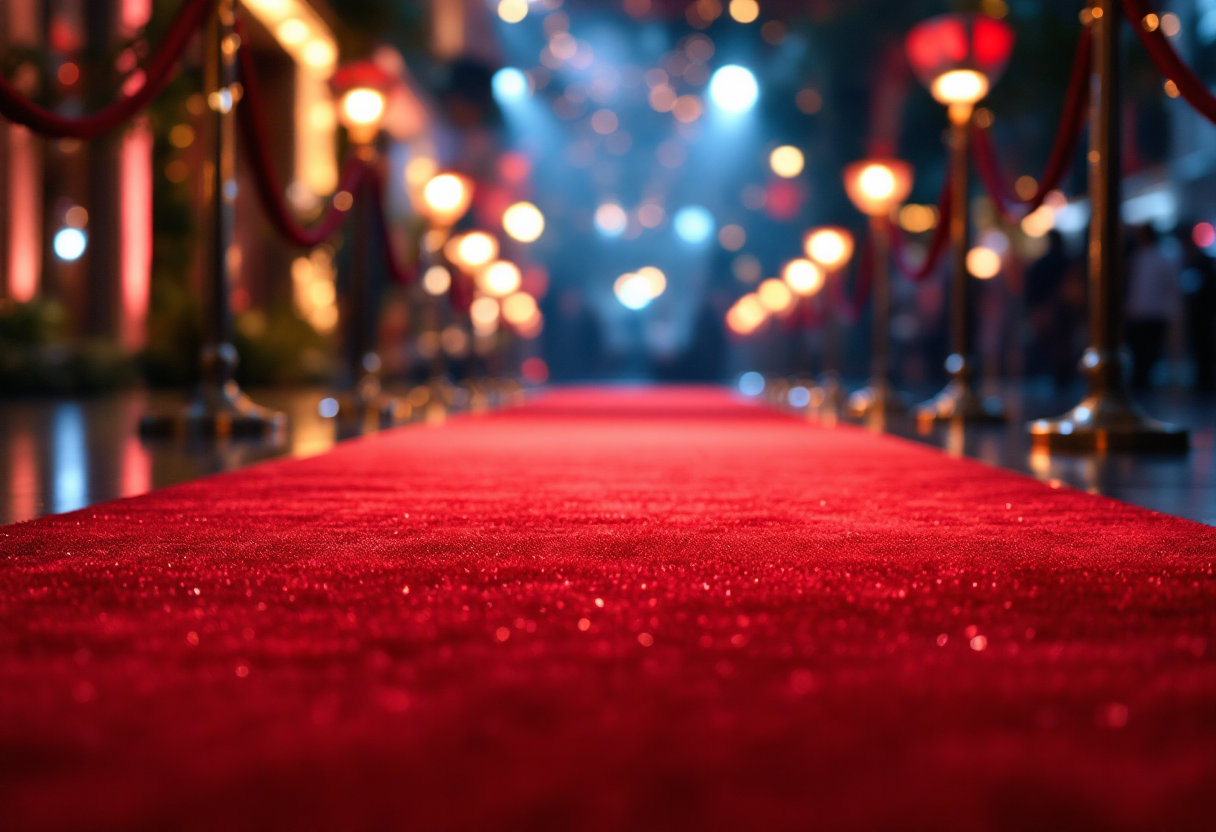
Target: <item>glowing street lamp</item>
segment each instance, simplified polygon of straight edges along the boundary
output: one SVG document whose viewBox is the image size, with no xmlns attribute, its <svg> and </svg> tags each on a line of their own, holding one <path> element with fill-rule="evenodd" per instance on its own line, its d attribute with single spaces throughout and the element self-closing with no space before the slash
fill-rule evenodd
<svg viewBox="0 0 1216 832">
<path fill-rule="evenodd" d="M 810 260 L 825 271 L 824 285 L 846 267 L 853 255 L 855 244 L 853 234 L 845 228 L 833 226 L 825 226 L 810 230 L 804 237 L 804 251 Z M 844 402 L 843 388 L 840 384 L 838 371 L 839 329 L 831 300 L 829 297 L 824 303 L 827 331 L 824 355 L 824 369 L 817 382 L 822 392 L 822 404 L 833 419 Z"/>
<path fill-rule="evenodd" d="M 352 247 L 351 274 L 343 300 L 344 342 L 350 387 L 338 397 L 337 418 L 372 430 L 404 421 L 408 417 L 409 406 L 383 391 L 379 376 L 381 360 L 376 351 L 380 294 L 370 271 L 368 230 L 373 225 L 366 201 L 355 192 L 351 220 Z M 364 60 L 345 64 L 330 78 L 330 85 L 337 99 L 337 118 L 346 130 L 356 156 L 370 166 L 377 164 L 376 143 L 386 114 L 389 94 L 399 83 L 398 79 L 383 70 L 373 62 Z"/>
<path fill-rule="evenodd" d="M 889 342 L 890 320 L 889 229 L 890 216 L 908 196 L 912 188 L 913 175 L 911 166 L 901 160 L 880 158 L 860 161 L 846 166 L 844 173 L 844 182 L 847 193 L 857 209 L 869 217 L 872 244 L 874 249 L 872 285 L 873 289 L 871 379 L 867 386 L 850 396 L 849 409 L 854 415 L 871 417 L 873 428 L 881 429 L 887 417 L 903 410 L 889 382 Z"/>
<path fill-rule="evenodd" d="M 338 120 L 346 130 L 350 140 L 362 157 L 368 160 L 374 158 L 373 145 L 379 133 L 387 110 L 388 93 L 400 82 L 371 61 L 356 61 L 340 67 L 330 81 L 330 85 L 338 99 Z"/>
<path fill-rule="evenodd" d="M 953 348 L 945 363 L 952 380 L 942 392 L 916 409 L 919 419 L 959 419 L 967 421 L 1002 420 L 999 401 L 981 402 L 971 384 L 972 367 L 970 314 L 971 288 L 966 262 L 969 246 L 969 176 L 968 141 L 975 107 L 1003 73 L 1014 46 L 1013 28 L 1002 21 L 980 14 L 962 13 L 936 16 L 912 28 L 904 44 L 913 71 L 939 102 L 947 106 L 951 125 L 951 201 L 950 236 L 952 248 L 951 325 Z"/>
</svg>

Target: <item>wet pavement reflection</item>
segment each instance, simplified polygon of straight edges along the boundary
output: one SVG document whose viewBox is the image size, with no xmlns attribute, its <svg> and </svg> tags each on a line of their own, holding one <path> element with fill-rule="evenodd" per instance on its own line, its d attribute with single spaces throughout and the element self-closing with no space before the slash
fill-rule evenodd
<svg viewBox="0 0 1216 832">
<path fill-rule="evenodd" d="M 330 391 L 319 389 L 253 391 L 256 401 L 288 413 L 290 425 L 282 435 L 266 439 L 185 440 L 140 438 L 136 430 L 142 414 L 170 409 L 182 401 L 179 393 L 133 391 L 106 397 L 59 400 L 0 401 L 0 523 L 18 522 L 45 514 L 70 511 L 110 499 L 132 495 L 282 456 L 302 458 L 326 452 L 337 442 L 360 430 L 340 427 L 337 421 L 321 414 Z M 1161 511 L 1216 526 L 1216 398 L 1194 396 L 1183 392 L 1155 394 L 1143 402 L 1148 413 L 1191 428 L 1191 452 L 1174 455 L 1109 454 L 1104 456 L 1035 452 L 1024 429 L 1025 421 L 1065 411 L 1071 397 L 1034 395 L 1012 386 L 1004 395 L 1011 418 L 1005 425 L 967 427 L 936 425 L 924 431 L 909 419 L 891 419 L 881 429 L 991 464 Z M 418 407 L 415 418 L 432 422 L 441 418 L 432 408 Z"/>
</svg>

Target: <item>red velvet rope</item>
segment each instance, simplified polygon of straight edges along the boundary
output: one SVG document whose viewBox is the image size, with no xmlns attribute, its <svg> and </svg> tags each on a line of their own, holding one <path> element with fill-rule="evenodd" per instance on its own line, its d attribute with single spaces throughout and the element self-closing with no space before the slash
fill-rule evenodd
<svg viewBox="0 0 1216 832">
<path fill-rule="evenodd" d="M 243 142 L 249 155 L 260 201 L 267 216 L 277 231 L 293 244 L 305 248 L 315 247 L 333 235 L 346 219 L 350 207 L 340 209 L 331 198 L 318 222 L 310 227 L 303 226 L 295 218 L 284 200 L 282 183 L 274 168 L 265 120 L 265 107 L 250 49 L 238 49 L 242 94 L 237 111 Z M 369 172 L 368 165 L 352 157 L 343 166 L 337 193 L 357 194 L 364 178 Z M 238 18 L 235 28 L 242 41 L 247 42 L 244 26 Z"/>
<path fill-rule="evenodd" d="M 1169 43 L 1159 25 L 1152 31 L 1146 30 L 1142 22 L 1149 15 L 1157 15 L 1151 3 L 1146 0 L 1124 0 L 1125 12 L 1145 49 L 1162 74 L 1176 85 L 1179 93 L 1192 107 L 1209 120 L 1216 123 L 1216 99 L 1201 80 L 1182 60 Z"/>
<path fill-rule="evenodd" d="M 874 254 L 872 242 L 868 234 L 863 241 L 860 258 L 850 298 L 845 293 L 842 279 L 831 280 L 831 305 L 847 323 L 853 324 L 860 318 L 872 287 L 874 264 Z"/>
<path fill-rule="evenodd" d="M 0 116 L 46 136 L 90 140 L 110 132 L 126 123 L 145 107 L 161 92 L 171 79 L 181 56 L 197 29 L 202 26 L 213 11 L 217 0 L 187 0 L 178 13 L 156 53 L 143 69 L 144 81 L 141 87 L 131 95 L 119 99 L 96 113 L 79 117 L 63 116 L 38 106 L 17 92 L 6 79 L 0 76 Z"/>
<path fill-rule="evenodd" d="M 380 230 L 386 253 L 386 262 L 392 279 L 399 284 L 409 283 L 414 272 L 401 264 L 389 235 L 383 206 L 382 177 L 373 166 L 353 156 L 344 163 L 335 197 L 330 199 L 319 221 L 311 226 L 304 226 L 297 221 L 284 200 L 282 182 L 275 170 L 265 120 L 265 107 L 251 52 L 247 49 L 238 50 L 242 92 L 237 112 L 244 145 L 249 154 L 260 203 L 275 229 L 292 244 L 306 249 L 318 246 L 334 234 L 348 218 L 350 206 L 341 207 L 336 204 L 336 194 L 347 193 L 353 198 L 362 198 L 365 189 L 373 202 L 374 221 Z M 243 41 L 247 40 L 243 23 L 238 19 L 234 28 Z"/>
<path fill-rule="evenodd" d="M 1092 44 L 1092 31 L 1086 26 L 1080 36 L 1071 73 L 1063 111 L 1047 165 L 1032 197 L 1024 200 L 1008 192 L 988 131 L 978 126 L 972 129 L 972 145 L 974 158 L 980 178 L 1002 217 L 1011 224 L 1019 222 L 1021 218 L 1039 208 L 1048 194 L 1059 186 L 1072 163 L 1085 121 L 1089 98 Z M 1025 212 L 1017 216 L 1012 209 L 1017 205 L 1023 206 Z"/>
<path fill-rule="evenodd" d="M 363 185 L 369 192 L 373 207 L 373 222 L 381 233 L 381 239 L 385 253 L 385 261 L 391 280 L 399 285 L 406 285 L 412 282 L 417 272 L 417 265 L 407 266 L 402 263 L 398 256 L 395 245 L 391 237 L 383 200 L 383 182 L 377 171 L 371 171 Z"/>
<path fill-rule="evenodd" d="M 949 228 L 952 212 L 951 180 L 948 176 L 943 184 L 938 203 L 938 221 L 923 261 L 918 266 L 912 266 L 907 259 L 907 244 L 897 223 L 889 223 L 889 228 L 893 259 L 898 270 L 905 277 L 915 282 L 922 282 L 933 272 L 949 245 Z"/>
</svg>

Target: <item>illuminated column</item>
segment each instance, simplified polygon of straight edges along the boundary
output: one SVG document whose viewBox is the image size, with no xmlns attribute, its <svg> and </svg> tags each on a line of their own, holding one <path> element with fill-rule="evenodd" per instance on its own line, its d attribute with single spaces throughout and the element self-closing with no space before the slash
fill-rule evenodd
<svg viewBox="0 0 1216 832">
<path fill-rule="evenodd" d="M 131 353 L 142 349 L 146 340 L 146 326 L 150 295 L 152 256 L 152 233 L 153 189 L 152 174 L 153 134 L 146 121 L 140 120 L 127 131 L 123 138 L 120 160 L 120 193 L 121 217 L 120 262 L 121 293 L 119 337 L 122 347 Z"/>
<path fill-rule="evenodd" d="M 26 128 L 5 122 L 0 127 L 0 183 L 3 195 L 4 222 L 0 226 L 0 249 L 3 253 L 0 295 L 21 302 L 31 300 L 39 291 L 42 262 L 42 154 L 39 140 Z M 36 0 L 6 0 L 0 7 L 0 45 L 36 48 L 40 44 L 41 4 Z M 33 70 L 29 74 L 19 67 L 12 78 L 19 90 L 30 91 L 24 82 Z"/>
<path fill-rule="evenodd" d="M 118 337 L 124 349 L 133 352 L 144 347 L 151 280 L 153 188 L 152 170 L 154 137 L 146 120 L 140 119 L 127 129 L 122 138 L 119 153 L 119 197 L 121 230 L 119 240 L 119 314 Z M 130 39 L 146 25 L 151 15 L 151 0 L 122 0 L 119 10 L 119 34 Z"/>
</svg>

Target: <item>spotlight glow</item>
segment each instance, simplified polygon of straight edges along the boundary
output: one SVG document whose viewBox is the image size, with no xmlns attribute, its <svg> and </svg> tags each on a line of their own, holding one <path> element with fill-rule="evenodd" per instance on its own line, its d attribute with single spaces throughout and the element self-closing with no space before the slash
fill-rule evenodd
<svg viewBox="0 0 1216 832">
<path fill-rule="evenodd" d="M 739 65 L 727 65 L 716 70 L 711 78 L 709 88 L 710 98 L 718 108 L 729 113 L 740 114 L 750 110 L 755 104 L 759 96 L 759 88 L 755 77 L 751 71 Z"/>
<path fill-rule="evenodd" d="M 529 83 L 526 75 L 519 69 L 512 67 L 507 67 L 497 71 L 492 78 L 492 91 L 495 99 L 501 105 L 521 101 L 527 98 L 529 91 Z"/>
<path fill-rule="evenodd" d="M 677 236 L 683 241 L 692 245 L 702 244 L 709 240 L 714 233 L 715 227 L 715 221 L 711 212 L 702 206 L 692 205 L 681 208 L 674 216 L 673 225 Z"/>
</svg>

